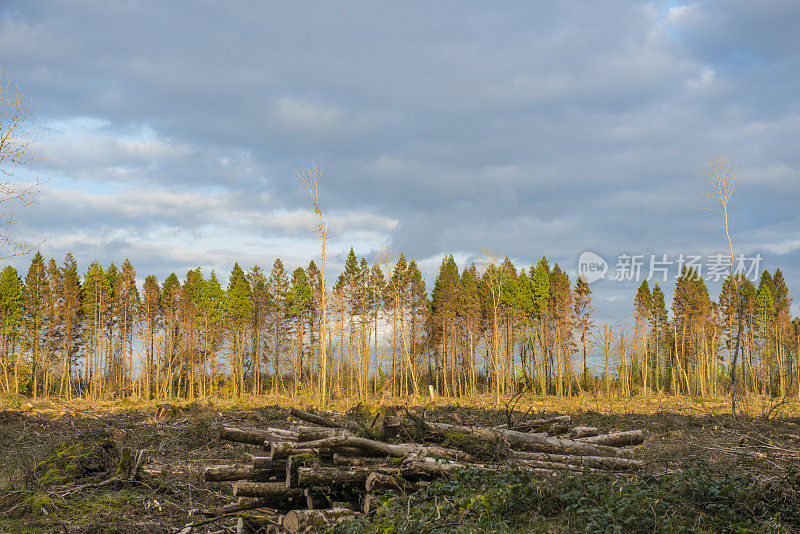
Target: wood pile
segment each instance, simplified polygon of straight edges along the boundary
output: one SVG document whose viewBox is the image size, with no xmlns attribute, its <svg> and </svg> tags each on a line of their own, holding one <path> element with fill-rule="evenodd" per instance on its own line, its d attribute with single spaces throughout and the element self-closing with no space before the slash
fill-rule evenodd
<svg viewBox="0 0 800 534">
<path fill-rule="evenodd" d="M 521 422 L 513 426 L 477 427 L 425 421 L 409 412 L 406 417 L 386 415 L 369 427 L 335 420 L 292 407 L 289 414 L 300 422 L 289 429 L 271 428 L 259 430 L 224 427 L 219 430 L 220 439 L 262 447 L 262 452 L 253 456 L 249 464 L 208 466 L 204 472 L 205 480 L 211 482 L 232 482 L 235 501 L 221 511 L 227 514 L 268 507 L 275 514 L 272 519 L 250 528 L 262 532 L 297 532 L 313 526 L 340 521 L 358 514 L 373 512 L 378 501 L 374 493 L 389 490 L 412 492 L 456 470 L 470 467 L 497 471 L 523 469 L 547 475 L 562 471 L 584 472 L 599 471 L 627 472 L 641 469 L 641 461 L 632 458 L 632 447 L 643 442 L 642 430 L 600 434 L 595 427 L 570 426 L 570 415 Z M 248 516 L 239 519 L 241 531 L 248 531 Z"/>
</svg>

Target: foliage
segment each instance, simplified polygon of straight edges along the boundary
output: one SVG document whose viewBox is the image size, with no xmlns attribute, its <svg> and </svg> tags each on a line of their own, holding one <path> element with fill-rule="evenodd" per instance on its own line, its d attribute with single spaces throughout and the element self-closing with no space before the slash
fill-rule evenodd
<svg viewBox="0 0 800 534">
<path fill-rule="evenodd" d="M 695 464 L 681 472 L 656 476 L 646 474 L 627 477 L 595 473 L 544 479 L 527 471 L 496 472 L 473 469 L 459 472 L 451 478 L 437 482 L 411 495 L 388 492 L 381 496 L 382 505 L 375 516 L 332 527 L 335 532 L 379 532 L 383 533 L 516 531 L 523 532 L 676 532 L 778 532 L 800 528 L 800 501 L 777 485 L 764 485 L 740 476 L 714 473 L 707 465 Z"/>
<path fill-rule="evenodd" d="M 116 443 L 103 431 L 90 433 L 80 438 L 59 443 L 47 457 L 36 465 L 33 475 L 35 484 L 42 486 L 70 483 L 80 480 L 97 473 L 120 467 L 118 450 Z"/>
</svg>

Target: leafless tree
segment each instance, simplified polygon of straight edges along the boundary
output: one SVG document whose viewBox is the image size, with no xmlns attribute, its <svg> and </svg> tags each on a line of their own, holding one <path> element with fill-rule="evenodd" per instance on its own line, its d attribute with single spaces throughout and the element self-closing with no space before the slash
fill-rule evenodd
<svg viewBox="0 0 800 534">
<path fill-rule="evenodd" d="M 738 325 L 736 341 L 731 360 L 731 399 L 732 415 L 736 417 L 736 371 L 737 359 L 740 348 L 743 325 L 743 305 L 740 293 L 739 282 L 739 277 L 735 275 L 733 265 L 734 261 L 732 239 L 730 234 L 728 209 L 736 189 L 741 180 L 737 175 L 735 166 L 726 157 L 724 153 L 706 161 L 704 168 L 697 173 L 704 181 L 707 190 L 700 195 L 700 199 L 711 199 L 720 204 L 718 208 L 706 208 L 721 215 L 724 223 L 718 228 L 724 229 L 730 252 L 730 275 L 734 285 L 735 300 L 737 307 Z"/>
<path fill-rule="evenodd" d="M 495 403 L 499 406 L 501 389 L 502 385 L 501 380 L 500 365 L 499 342 L 498 319 L 500 304 L 500 291 L 503 282 L 502 277 L 502 270 L 498 267 L 502 259 L 502 255 L 488 247 L 483 249 L 480 261 L 482 265 L 482 274 L 488 276 L 488 282 L 492 300 L 492 310 L 493 314 L 492 329 L 492 364 L 494 375 Z"/>
<path fill-rule="evenodd" d="M 24 254 L 32 250 L 35 246 L 19 240 L 10 230 L 10 226 L 15 222 L 14 205 L 29 205 L 35 201 L 39 182 L 23 180 L 15 173 L 15 169 L 29 164 L 34 158 L 31 148 L 35 140 L 34 119 L 36 111 L 18 83 L 12 83 L 7 77 L 0 75 L 0 202 L 1 206 L 0 217 L 0 246 L 4 248 L 1 259 Z"/>
<path fill-rule="evenodd" d="M 328 365 L 326 352 L 327 346 L 326 284 L 325 280 L 326 260 L 326 248 L 328 236 L 328 231 L 319 202 L 319 181 L 322 175 L 322 169 L 313 161 L 309 166 L 303 165 L 296 172 L 298 182 L 305 190 L 312 201 L 315 213 L 319 220 L 319 224 L 315 227 L 321 241 L 320 298 L 321 312 L 320 343 L 319 355 L 320 359 L 320 390 L 321 404 L 325 405 L 327 398 L 327 369 Z"/>
</svg>

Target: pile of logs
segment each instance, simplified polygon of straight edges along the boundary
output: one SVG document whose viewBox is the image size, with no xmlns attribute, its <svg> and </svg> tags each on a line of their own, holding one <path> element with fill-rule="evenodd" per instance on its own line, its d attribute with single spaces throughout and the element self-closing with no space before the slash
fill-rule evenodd
<svg viewBox="0 0 800 534">
<path fill-rule="evenodd" d="M 289 414 L 303 423 L 288 429 L 270 428 L 259 430 L 224 427 L 220 429 L 220 439 L 259 446 L 264 453 L 252 456 L 252 463 L 206 467 L 203 475 L 208 482 L 233 481 L 233 495 L 239 500 L 225 508 L 226 513 L 265 508 L 272 510 L 275 519 L 257 527 L 263 531 L 296 532 L 311 526 L 339 521 L 357 514 L 373 512 L 378 501 L 373 494 L 387 490 L 412 492 L 456 470 L 469 467 L 492 470 L 525 469 L 548 476 L 564 470 L 577 472 L 602 471 L 626 472 L 641 469 L 641 462 L 632 458 L 631 446 L 644 442 L 642 430 L 602 434 L 594 427 L 570 427 L 570 415 L 526 421 L 513 427 L 474 427 L 425 421 L 409 413 L 409 417 L 384 416 L 378 428 L 361 426 L 292 408 Z M 422 442 L 392 443 L 413 437 Z M 472 448 L 473 443 L 489 444 L 483 449 Z M 487 457 L 486 450 L 497 452 L 495 458 Z"/>
</svg>

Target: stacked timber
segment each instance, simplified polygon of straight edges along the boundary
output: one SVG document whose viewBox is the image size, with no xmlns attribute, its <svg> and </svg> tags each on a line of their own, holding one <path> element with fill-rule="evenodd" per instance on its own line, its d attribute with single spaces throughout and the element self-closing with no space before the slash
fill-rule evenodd
<svg viewBox="0 0 800 534">
<path fill-rule="evenodd" d="M 631 472 L 641 468 L 641 461 L 632 458 L 632 446 L 643 443 L 642 430 L 600 434 L 596 427 L 570 426 L 570 415 L 532 420 L 513 426 L 479 427 L 425 421 L 409 413 L 409 417 L 384 416 L 378 428 L 361 426 L 292 408 L 289 415 L 301 422 L 289 429 L 269 428 L 259 430 L 221 427 L 220 439 L 260 446 L 250 463 L 206 467 L 204 475 L 208 482 L 232 482 L 236 501 L 222 510 L 226 513 L 268 508 L 276 517 L 263 530 L 297 532 L 307 528 L 344 520 L 355 515 L 374 511 L 377 501 L 374 494 L 388 490 L 412 492 L 459 469 L 472 468 L 495 470 L 524 469 L 544 475 L 553 475 L 560 471 L 582 472 L 593 471 Z"/>
</svg>

